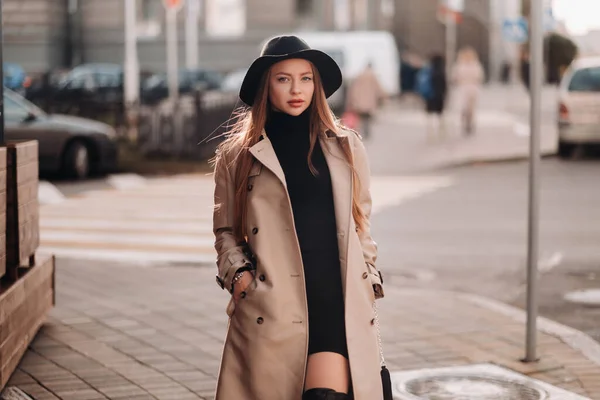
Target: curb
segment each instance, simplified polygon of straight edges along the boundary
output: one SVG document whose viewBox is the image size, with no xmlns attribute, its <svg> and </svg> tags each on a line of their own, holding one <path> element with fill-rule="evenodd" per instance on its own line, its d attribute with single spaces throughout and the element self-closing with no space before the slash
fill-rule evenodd
<svg viewBox="0 0 600 400">
<path fill-rule="evenodd" d="M 466 160 L 444 163 L 440 163 L 434 166 L 426 167 L 429 170 L 449 169 L 475 165 L 477 164 L 482 165 L 509 163 L 514 162 L 528 160 L 529 158 L 529 154 L 524 155 L 511 155 L 495 157 L 481 158 L 475 158 Z M 556 156 L 556 152 L 552 151 L 541 152 L 541 159 L 548 159 Z"/>
<path fill-rule="evenodd" d="M 594 340 L 588 335 L 578 330 L 559 323 L 544 317 L 538 316 L 537 321 L 537 330 L 549 335 L 556 337 L 572 348 L 578 350 L 589 360 L 600 367 L 600 344 Z M 453 296 L 481 307 L 508 317 L 519 323 L 526 323 L 527 315 L 525 311 L 490 298 L 474 294 L 454 291 L 406 288 L 402 288 L 401 292 L 405 294 L 410 292 L 415 293 L 432 292 L 441 293 Z M 394 290 L 400 290 L 397 286 Z"/>
<path fill-rule="evenodd" d="M 578 330 L 549 319 L 544 317 L 538 316 L 537 321 L 537 329 L 542 332 L 557 337 L 571 347 L 580 351 L 584 356 L 600 367 L 600 344 L 594 340 L 588 335 Z M 526 323 L 527 313 L 520 309 L 492 299 L 477 295 L 453 292 L 458 297 L 478 305 L 491 311 L 497 312 L 511 318 L 516 321 L 522 323 Z"/>
</svg>

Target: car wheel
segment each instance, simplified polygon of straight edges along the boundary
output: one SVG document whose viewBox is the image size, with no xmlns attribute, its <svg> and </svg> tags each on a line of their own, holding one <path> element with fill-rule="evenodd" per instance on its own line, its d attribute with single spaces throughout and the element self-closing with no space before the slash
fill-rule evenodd
<svg viewBox="0 0 600 400">
<path fill-rule="evenodd" d="M 70 178 L 83 179 L 89 176 L 91 171 L 91 160 L 89 148 L 81 141 L 75 141 L 70 144 L 64 154 L 63 165 L 64 174 Z"/>
<path fill-rule="evenodd" d="M 563 159 L 566 159 L 571 158 L 574 152 L 575 146 L 574 144 L 569 143 L 559 140 L 558 147 L 558 156 Z"/>
</svg>

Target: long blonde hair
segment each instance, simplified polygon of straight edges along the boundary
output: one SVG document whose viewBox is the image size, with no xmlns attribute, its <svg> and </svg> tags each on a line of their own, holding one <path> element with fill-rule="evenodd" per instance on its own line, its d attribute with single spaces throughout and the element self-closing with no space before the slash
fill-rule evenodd
<svg viewBox="0 0 600 400">
<path fill-rule="evenodd" d="M 253 107 L 240 113 L 237 121 L 230 130 L 226 133 L 227 139 L 220 144 L 212 161 L 215 165 L 227 159 L 232 160 L 231 165 L 226 165 L 235 171 L 235 186 L 234 221 L 233 232 L 239 243 L 246 240 L 247 236 L 245 231 L 248 188 L 248 178 L 255 158 L 248 150 L 259 141 L 265 126 L 269 110 L 271 106 L 268 96 L 269 81 L 271 68 L 263 74 Z M 341 125 L 336 120 L 328 104 L 318 70 L 312 65 L 315 89 L 310 107 L 310 145 L 307 160 L 310 171 L 315 175 L 319 174 L 312 162 L 312 156 L 319 133 L 328 130 L 337 135 Z M 350 149 L 344 147 L 343 150 L 347 161 L 352 170 L 353 178 L 352 214 L 358 229 L 363 230 L 366 225 L 366 217 L 360 205 L 360 184 Z"/>
</svg>

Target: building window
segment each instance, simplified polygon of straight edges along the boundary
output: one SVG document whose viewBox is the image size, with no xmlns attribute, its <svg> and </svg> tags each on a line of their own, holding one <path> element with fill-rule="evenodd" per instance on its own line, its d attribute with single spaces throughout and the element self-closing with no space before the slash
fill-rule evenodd
<svg viewBox="0 0 600 400">
<path fill-rule="evenodd" d="M 311 13 L 313 8 L 313 0 L 296 0 L 296 11 L 298 15 L 307 15 Z M 324 0 L 319 0 L 322 1 Z"/>
<path fill-rule="evenodd" d="M 144 22 L 158 20 L 158 8 L 157 6 L 161 7 L 160 0 L 137 0 L 137 7 L 138 21 Z"/>
</svg>

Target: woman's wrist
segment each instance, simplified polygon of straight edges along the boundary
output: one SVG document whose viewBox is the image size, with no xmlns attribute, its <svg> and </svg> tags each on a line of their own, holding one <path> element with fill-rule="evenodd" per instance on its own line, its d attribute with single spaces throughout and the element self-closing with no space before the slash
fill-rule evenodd
<svg viewBox="0 0 600 400">
<path fill-rule="evenodd" d="M 232 280 L 231 288 L 230 293 L 233 293 L 235 289 L 234 288 L 236 283 L 238 283 L 243 277 L 245 272 L 250 271 L 250 272 L 254 270 L 254 268 L 251 264 L 247 264 L 237 269 Z"/>
</svg>

